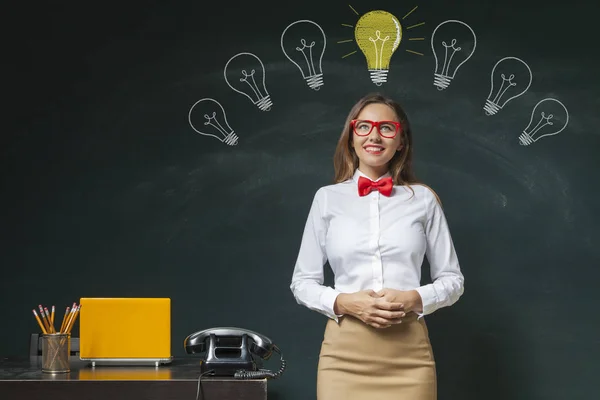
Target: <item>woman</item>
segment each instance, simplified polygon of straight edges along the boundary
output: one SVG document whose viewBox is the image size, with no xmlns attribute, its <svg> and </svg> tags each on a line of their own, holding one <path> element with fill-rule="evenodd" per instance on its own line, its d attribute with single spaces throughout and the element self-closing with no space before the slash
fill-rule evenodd
<svg viewBox="0 0 600 400">
<path fill-rule="evenodd" d="M 412 168 L 412 134 L 407 116 L 399 104 L 379 94 L 371 94 L 358 101 L 348 115 L 334 155 L 335 183 L 321 188 L 316 193 L 308 216 L 292 278 L 291 289 L 297 302 L 328 317 L 320 353 L 317 377 L 317 400 L 342 400 L 390 399 L 433 400 L 437 398 L 435 362 L 425 321 L 422 317 L 456 302 L 463 293 L 464 281 L 445 217 L 436 194 L 432 190 L 415 179 Z M 421 286 L 421 267 L 424 256 L 429 260 L 432 283 Z M 324 265 L 328 261 L 336 278 L 334 288 L 324 286 Z"/>
</svg>

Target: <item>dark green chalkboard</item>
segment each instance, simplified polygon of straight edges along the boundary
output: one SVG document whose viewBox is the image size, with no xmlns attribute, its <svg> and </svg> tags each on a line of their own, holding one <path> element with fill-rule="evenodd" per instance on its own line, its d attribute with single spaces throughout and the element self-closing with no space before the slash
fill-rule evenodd
<svg viewBox="0 0 600 400">
<path fill-rule="evenodd" d="M 569 400 L 594 398 L 597 388 L 594 372 L 600 355 L 597 281 L 600 277 L 598 195 L 599 105 L 595 21 L 600 8 L 584 1 L 558 5 L 540 1 L 503 1 L 351 2 L 310 0 L 272 8 L 264 2 L 204 2 L 200 1 L 82 4 L 26 3 L 10 14 L 11 32 L 4 62 L 11 70 L 4 78 L 0 219 L 2 278 L 0 282 L 0 354 L 27 354 L 28 334 L 37 330 L 30 310 L 40 303 L 64 307 L 84 296 L 128 296 L 171 297 L 173 306 L 173 355 L 183 356 L 183 339 L 191 332 L 212 326 L 236 325 L 267 334 L 279 344 L 290 366 L 283 377 L 269 386 L 273 399 L 302 400 L 314 398 L 317 359 L 326 318 L 297 305 L 288 289 L 303 227 L 314 191 L 333 180 L 332 155 L 345 115 L 356 100 L 372 90 L 393 96 L 405 105 L 414 126 L 416 169 L 419 178 L 434 188 L 442 199 L 465 276 L 465 294 L 454 307 L 440 310 L 427 318 L 438 366 L 440 399 L 512 399 Z M 363 56 L 352 39 L 352 24 L 370 9 L 384 9 L 402 20 L 405 35 L 389 66 L 388 82 L 378 87 L 371 82 Z M 326 34 L 327 44 L 322 61 L 323 85 L 313 91 L 281 50 L 279 37 L 288 24 L 301 19 L 316 21 Z M 434 87 L 434 59 L 429 41 L 436 26 L 447 20 L 465 21 L 476 33 L 476 50 L 444 91 Z M 222 72 L 229 58 L 244 51 L 257 55 L 264 65 L 272 107 L 264 112 L 226 84 Z M 532 70 L 529 90 L 489 117 L 484 110 L 493 66 L 504 57 L 518 57 Z M 203 98 L 214 98 L 222 104 L 239 141 L 235 147 L 195 132 L 187 121 L 191 105 Z M 526 146 L 518 142 L 534 108 L 544 98 L 557 98 L 569 109 L 569 123 L 563 131 Z"/>
</svg>

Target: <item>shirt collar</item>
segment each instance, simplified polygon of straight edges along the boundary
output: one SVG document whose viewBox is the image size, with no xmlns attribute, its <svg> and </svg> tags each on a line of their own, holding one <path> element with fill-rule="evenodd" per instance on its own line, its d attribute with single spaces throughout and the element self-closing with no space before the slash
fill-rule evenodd
<svg viewBox="0 0 600 400">
<path fill-rule="evenodd" d="M 363 173 L 357 168 L 353 176 L 353 180 L 356 182 L 358 182 L 359 177 L 362 176 L 366 178 L 368 178 L 368 176 Z M 391 175 L 388 170 L 388 172 L 376 179 L 375 182 L 383 178 L 391 176 Z"/>
</svg>

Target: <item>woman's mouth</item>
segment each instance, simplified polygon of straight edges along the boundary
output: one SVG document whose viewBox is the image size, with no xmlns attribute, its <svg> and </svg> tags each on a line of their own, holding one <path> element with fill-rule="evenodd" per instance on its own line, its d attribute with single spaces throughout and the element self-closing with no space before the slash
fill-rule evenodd
<svg viewBox="0 0 600 400">
<path fill-rule="evenodd" d="M 384 151 L 384 147 L 375 145 L 367 145 L 369 146 L 364 146 L 364 149 L 367 153 L 372 154 L 380 154 Z"/>
</svg>

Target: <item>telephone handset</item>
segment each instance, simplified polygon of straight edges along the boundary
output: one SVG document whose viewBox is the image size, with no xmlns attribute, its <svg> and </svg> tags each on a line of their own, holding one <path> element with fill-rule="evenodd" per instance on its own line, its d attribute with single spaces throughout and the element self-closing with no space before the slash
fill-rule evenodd
<svg viewBox="0 0 600 400">
<path fill-rule="evenodd" d="M 196 332 L 188 336 L 184 341 L 185 352 L 189 354 L 200 353 L 206 353 L 201 366 L 202 372 L 213 375 L 230 376 L 241 379 L 277 378 L 285 371 L 286 363 L 278 347 L 267 337 L 258 333 L 245 329 L 233 327 L 217 327 Z M 277 372 L 263 369 L 259 369 L 252 355 L 256 355 L 264 360 L 268 360 L 274 351 L 281 355 L 281 369 Z"/>
</svg>

